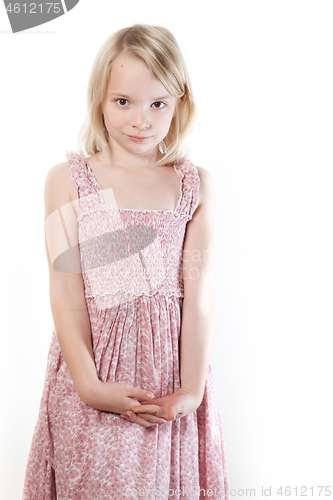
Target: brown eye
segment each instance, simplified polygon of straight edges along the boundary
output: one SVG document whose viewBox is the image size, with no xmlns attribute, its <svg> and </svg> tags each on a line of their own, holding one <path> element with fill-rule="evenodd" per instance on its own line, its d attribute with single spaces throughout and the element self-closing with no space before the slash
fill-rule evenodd
<svg viewBox="0 0 333 500">
<path fill-rule="evenodd" d="M 128 102 L 126 99 L 122 98 L 118 99 L 117 98 L 116 102 L 120 101 L 124 102 Z M 126 107 L 121 104 L 120 105 L 122 107 Z"/>
<path fill-rule="evenodd" d="M 157 107 L 157 109 L 162 109 L 166 104 L 160 101 L 158 101 L 154 103 L 154 105 L 157 104 L 162 104 L 163 106 L 162 107 L 160 106 Z"/>
</svg>

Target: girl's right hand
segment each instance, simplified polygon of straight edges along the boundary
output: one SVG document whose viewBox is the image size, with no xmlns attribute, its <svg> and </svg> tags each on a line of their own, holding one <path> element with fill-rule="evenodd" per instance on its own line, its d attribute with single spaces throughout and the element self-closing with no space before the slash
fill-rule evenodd
<svg viewBox="0 0 333 500">
<path fill-rule="evenodd" d="M 125 415 L 128 410 L 133 411 L 133 408 L 140 405 L 140 401 L 146 401 L 149 399 L 154 399 L 148 396 L 149 391 L 135 387 L 125 383 L 111 382 L 103 382 L 99 381 L 99 384 L 95 387 L 91 396 L 84 401 L 88 405 L 99 410 Z M 149 405 L 149 411 L 145 413 L 145 417 L 137 417 L 141 419 L 136 422 L 143 427 L 166 423 L 166 419 L 153 415 L 152 413 L 159 411 L 161 407 L 151 404 L 153 405 Z"/>
</svg>

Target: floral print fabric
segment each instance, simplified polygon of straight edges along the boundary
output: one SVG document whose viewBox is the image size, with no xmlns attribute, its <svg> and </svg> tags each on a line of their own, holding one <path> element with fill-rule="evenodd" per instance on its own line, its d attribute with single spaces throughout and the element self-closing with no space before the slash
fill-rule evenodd
<svg viewBox="0 0 333 500">
<path fill-rule="evenodd" d="M 179 340 L 184 292 L 182 277 L 181 256 L 187 224 L 198 205 L 200 180 L 196 167 L 187 158 L 173 165 L 181 180 L 178 204 L 175 211 L 118 209 L 110 208 L 102 190 L 84 159 L 72 151 L 67 151 L 72 179 L 76 186 L 81 215 L 77 220 L 80 258 L 87 307 L 91 325 L 91 338 L 98 377 L 101 381 L 121 382 L 152 391 L 155 398 L 163 397 L 180 388 L 179 357 Z M 229 485 L 222 423 L 210 365 L 208 372 L 203 400 L 197 410 L 178 420 L 145 428 L 124 419 L 118 414 L 98 410 L 87 405 L 77 395 L 68 369 L 63 358 L 54 328 L 48 356 L 44 386 L 27 465 L 24 487 L 23 500 L 84 500 L 167 499 L 199 500 L 209 498 L 229 500 Z"/>
</svg>

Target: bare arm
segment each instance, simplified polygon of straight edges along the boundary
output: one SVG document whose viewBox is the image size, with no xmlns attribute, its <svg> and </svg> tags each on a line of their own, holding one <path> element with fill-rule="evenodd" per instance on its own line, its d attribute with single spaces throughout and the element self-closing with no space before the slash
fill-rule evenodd
<svg viewBox="0 0 333 500">
<path fill-rule="evenodd" d="M 73 182 L 70 177 L 69 162 L 58 164 L 51 168 L 47 176 L 45 184 L 45 240 L 50 276 L 50 296 L 51 308 L 58 340 L 64 359 L 72 378 L 76 390 L 80 398 L 85 402 L 89 400 L 100 383 L 97 375 L 92 348 L 90 322 L 85 300 L 83 280 L 81 272 L 79 254 L 77 246 L 77 218 L 70 196 L 69 182 Z M 74 251 L 70 254 L 64 254 L 70 245 Z"/>
<path fill-rule="evenodd" d="M 213 180 L 209 172 L 202 168 L 198 167 L 200 178 L 200 202 L 193 216 L 192 220 L 188 222 L 187 227 L 183 253 L 183 265 L 184 293 L 180 341 L 180 365 L 181 389 L 188 391 L 196 397 L 200 404 L 203 396 L 216 330 L 218 315 L 218 307 L 215 274 L 214 244 L 215 208 L 215 196 Z"/>
</svg>

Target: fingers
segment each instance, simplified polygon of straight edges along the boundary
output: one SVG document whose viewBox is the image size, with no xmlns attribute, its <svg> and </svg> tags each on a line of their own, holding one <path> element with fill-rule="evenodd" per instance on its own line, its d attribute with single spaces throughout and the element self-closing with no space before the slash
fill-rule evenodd
<svg viewBox="0 0 333 500">
<path fill-rule="evenodd" d="M 154 423 L 163 424 L 167 422 L 163 417 L 160 417 L 155 414 L 158 412 L 153 412 L 153 414 L 145 413 L 140 413 L 140 415 L 139 416 L 152 423 Z M 135 413 L 134 414 L 135 416 Z"/>
<path fill-rule="evenodd" d="M 166 423 L 166 421 L 164 418 L 157 416 L 157 411 L 156 411 L 152 413 L 147 413 L 143 412 L 137 413 L 133 411 L 130 410 L 125 413 L 132 421 L 142 422 L 142 420 L 148 421 L 148 422 L 153 424 L 160 423 Z"/>
<path fill-rule="evenodd" d="M 122 415 L 121 415 L 124 419 L 134 423 L 136 423 L 142 426 L 143 427 L 147 427 L 155 424 L 149 422 L 143 418 L 138 416 L 132 412 L 127 412 L 126 414 Z"/>
<path fill-rule="evenodd" d="M 147 413 L 145 414 L 155 415 L 167 421 L 171 421 L 175 419 L 176 418 L 174 415 L 175 411 L 171 408 L 158 406 L 159 405 L 140 405 L 132 407 L 132 411 L 138 414 Z"/>
<path fill-rule="evenodd" d="M 146 401 L 146 404 L 143 404 L 137 400 L 131 398 L 131 400 L 129 403 L 129 410 L 126 410 L 136 413 L 139 411 L 141 412 L 150 413 L 154 412 L 156 414 L 161 408 L 161 407 L 155 404 Z"/>
<path fill-rule="evenodd" d="M 153 426 L 152 425 L 167 423 L 166 422 L 163 418 L 159 417 L 149 414 L 142 413 L 139 415 L 131 411 L 127 411 L 126 414 L 122 414 L 121 416 L 127 420 L 140 425 L 143 427 Z"/>
<path fill-rule="evenodd" d="M 143 400 L 147 401 L 154 398 L 154 394 L 151 392 L 143 389 L 137 388 L 130 386 L 131 392 L 134 394 L 130 394 L 130 397 L 132 397 L 140 401 Z"/>
<path fill-rule="evenodd" d="M 141 412 L 145 413 L 154 414 L 156 415 L 158 412 L 162 410 L 162 409 L 160 406 L 151 404 L 147 405 L 144 405 L 140 404 L 133 407 L 132 406 L 132 411 L 136 413 Z"/>
<path fill-rule="evenodd" d="M 150 400 L 142 400 L 138 403 L 141 405 L 147 405 L 145 404 L 154 405 L 159 404 L 159 402 L 161 398 L 154 398 Z"/>
</svg>

